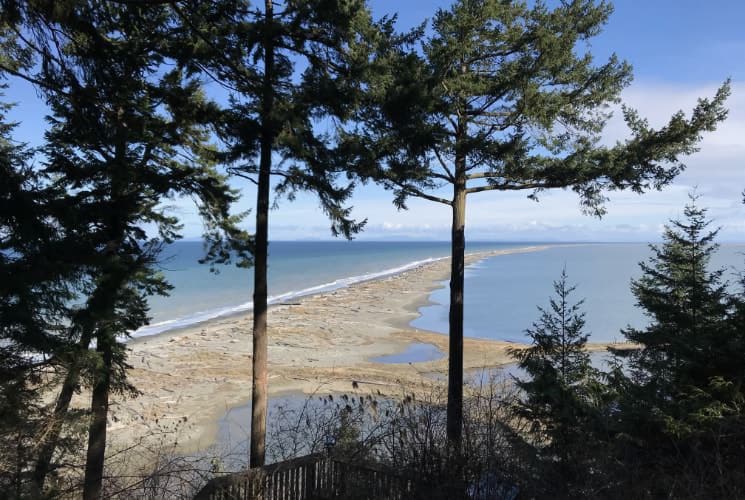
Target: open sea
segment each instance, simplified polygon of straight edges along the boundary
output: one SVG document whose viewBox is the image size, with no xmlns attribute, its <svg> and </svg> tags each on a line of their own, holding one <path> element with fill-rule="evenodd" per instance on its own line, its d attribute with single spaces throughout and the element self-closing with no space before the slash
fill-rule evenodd
<svg viewBox="0 0 745 500">
<path fill-rule="evenodd" d="M 646 318 L 636 307 L 629 288 L 631 279 L 640 276 L 638 262 L 647 259 L 651 252 L 646 244 L 554 244 L 546 250 L 497 256 L 467 267 L 465 283 L 465 336 L 521 342 L 526 339 L 524 332 L 538 316 L 537 306 L 547 306 L 553 283 L 565 266 L 571 283 L 576 284 L 575 300 L 583 299 L 591 340 L 599 342 L 621 340 L 620 330 L 627 325 L 643 326 Z M 325 242 L 274 242 L 270 244 L 269 290 L 271 302 L 279 302 L 314 293 L 336 289 L 358 282 L 394 274 L 449 255 L 449 242 L 385 242 L 329 241 Z M 224 266 L 217 275 L 210 272 L 208 266 L 197 264 L 203 252 L 201 241 L 176 242 L 165 250 L 162 271 L 175 287 L 170 297 L 151 297 L 152 324 L 134 332 L 134 336 L 150 335 L 217 317 L 251 309 L 253 270 Z M 448 305 L 448 288 L 445 280 L 430 296 L 431 304 L 420 309 L 421 316 L 412 323 L 412 327 L 447 333 Z M 728 268 L 727 275 L 734 283 L 736 270 L 745 268 L 745 244 L 724 244 L 713 260 L 712 266 Z M 524 247 L 537 243 L 499 243 L 475 242 L 468 245 L 467 252 Z"/>
</svg>

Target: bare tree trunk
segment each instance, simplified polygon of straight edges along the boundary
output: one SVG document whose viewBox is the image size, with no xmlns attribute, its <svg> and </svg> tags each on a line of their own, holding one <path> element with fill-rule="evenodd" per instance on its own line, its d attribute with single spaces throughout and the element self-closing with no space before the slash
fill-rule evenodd
<svg viewBox="0 0 745 500">
<path fill-rule="evenodd" d="M 61 388 L 55 405 L 50 428 L 39 452 L 32 476 L 32 492 L 41 498 L 46 478 L 49 473 L 52 460 L 60 439 L 66 414 L 69 410 L 71 401 L 80 379 L 81 358 L 89 350 L 96 322 L 89 316 L 92 312 L 114 307 L 108 303 L 113 300 L 116 291 L 122 286 L 124 275 L 118 273 L 106 274 L 107 278 L 100 282 L 89 298 L 84 315 L 76 318 L 76 324 L 81 325 L 82 333 Z M 103 459 L 105 451 L 106 423 L 112 362 L 112 345 L 98 340 L 98 351 L 102 354 L 103 364 L 96 373 L 92 397 L 92 419 L 96 418 L 97 389 L 99 390 L 98 401 L 105 400 L 103 408 L 103 435 L 100 449 L 92 455 L 91 446 L 94 441 L 93 435 L 89 433 L 89 444 L 85 475 L 86 479 L 85 484 L 86 492 L 89 476 L 88 467 L 91 457 L 100 454 L 101 466 L 100 477 L 103 472 Z M 110 244 L 107 253 L 112 254 L 120 247 L 122 238 L 118 238 L 114 244 Z M 106 389 L 105 399 L 100 395 L 102 388 L 98 385 L 105 381 Z M 95 421 L 91 420 L 88 432 L 93 432 Z M 121 234 L 122 228 L 117 224 L 114 233 Z M 98 498 L 94 496 L 85 498 Z"/>
<path fill-rule="evenodd" d="M 268 340 L 267 335 L 267 295 L 268 224 L 271 158 L 274 135 L 272 114 L 273 102 L 273 57 L 272 26 L 273 9 L 272 0 L 265 0 L 265 14 L 266 30 L 264 38 L 265 63 L 262 117 L 261 146 L 257 196 L 254 266 L 253 354 L 252 412 L 249 464 L 251 468 L 264 466 L 265 460 L 265 445 L 268 396 L 267 377 Z"/>
<path fill-rule="evenodd" d="M 50 469 L 51 464 L 62 430 L 65 417 L 69 409 L 70 403 L 79 381 L 80 367 L 77 356 L 73 357 L 56 401 L 49 429 L 45 436 L 39 452 L 32 476 L 32 485 L 35 495 L 40 496 L 43 491 L 45 481 Z M 79 351 L 84 352 L 88 350 L 91 339 L 90 329 L 86 328 L 78 344 Z"/>
<path fill-rule="evenodd" d="M 464 147 L 468 132 L 468 124 L 464 114 L 468 105 L 461 96 L 458 100 L 458 116 L 455 137 L 454 181 L 453 186 L 451 240 L 451 270 L 450 289 L 448 391 L 447 416 L 446 429 L 451 458 L 458 458 L 460 454 L 463 428 L 463 310 L 465 242 L 465 234 L 467 167 L 466 153 Z M 460 72 L 465 75 L 468 70 L 467 65 L 461 61 Z"/>
<path fill-rule="evenodd" d="M 112 363 L 112 347 L 109 343 L 115 340 L 99 337 L 97 351 L 102 355 L 102 364 L 96 371 L 91 403 L 91 418 L 89 426 L 89 436 L 85 470 L 83 500 L 99 500 L 101 496 L 105 457 L 107 421 L 110 387 L 110 382 Z"/>
<path fill-rule="evenodd" d="M 459 450 L 462 436 L 463 420 L 463 316 L 464 271 L 465 237 L 465 220 L 466 198 L 465 171 L 456 165 L 456 173 L 458 177 L 454 186 L 454 195 L 452 208 L 451 259 L 450 299 L 449 320 L 449 356 L 448 379 L 447 432 L 448 441 L 453 451 Z"/>
</svg>

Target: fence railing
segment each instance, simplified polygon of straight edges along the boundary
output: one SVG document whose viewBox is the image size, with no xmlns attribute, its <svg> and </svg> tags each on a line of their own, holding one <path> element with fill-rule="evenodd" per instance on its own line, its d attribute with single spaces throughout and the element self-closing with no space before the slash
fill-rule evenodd
<svg viewBox="0 0 745 500">
<path fill-rule="evenodd" d="M 365 500 L 380 499 L 405 500 L 412 487 L 411 481 L 395 474 L 381 467 L 350 464 L 319 454 L 298 458 L 243 472 L 212 479 L 196 496 L 195 500 L 323 500 L 350 498 Z"/>
</svg>

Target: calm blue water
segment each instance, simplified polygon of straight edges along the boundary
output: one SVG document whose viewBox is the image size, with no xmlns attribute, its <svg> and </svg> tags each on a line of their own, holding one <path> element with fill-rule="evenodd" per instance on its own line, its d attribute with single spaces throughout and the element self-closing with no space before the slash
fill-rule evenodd
<svg viewBox="0 0 745 500">
<path fill-rule="evenodd" d="M 548 307 L 548 299 L 553 293 L 552 282 L 560 276 L 562 268 L 566 266 L 570 283 L 578 285 L 574 295 L 575 300 L 583 299 L 588 331 L 591 335 L 591 341 L 604 341 L 623 340 L 619 330 L 627 325 L 642 326 L 646 323 L 645 317 L 635 305 L 635 300 L 630 291 L 630 280 L 640 275 L 639 262 L 649 257 L 650 251 L 646 244 L 589 244 L 573 246 L 560 246 L 537 252 L 505 255 L 487 259 L 468 268 L 465 281 L 464 314 L 464 332 L 466 336 L 524 342 L 527 338 L 524 332 L 539 316 L 536 306 Z M 444 333 L 448 331 L 449 290 L 444 282 L 445 287 L 432 292 L 430 299 L 434 304 L 420 308 L 421 317 L 411 323 L 413 327 Z M 738 269 L 745 267 L 745 245 L 722 245 L 712 262 L 713 267 L 726 267 L 730 276 Z"/>
<path fill-rule="evenodd" d="M 451 245 L 447 242 L 362 242 L 341 240 L 324 242 L 274 242 L 270 244 L 269 269 L 268 273 L 270 301 L 277 302 L 312 293 L 344 287 L 349 284 L 395 273 L 422 263 L 449 255 Z M 162 269 L 167 278 L 175 287 L 170 297 L 151 297 L 152 324 L 135 332 L 135 336 L 149 335 L 240 311 L 250 310 L 252 306 L 253 270 L 222 266 L 218 275 L 210 273 L 208 266 L 198 264 L 198 260 L 203 254 L 202 242 L 176 242 L 164 251 Z M 477 251 L 525 246 L 526 243 L 477 243 L 470 243 L 467 251 Z"/>
<path fill-rule="evenodd" d="M 621 338 L 619 330 L 628 324 L 641 327 L 646 319 L 634 305 L 634 299 L 629 290 L 630 279 L 639 276 L 638 262 L 649 257 L 649 248 L 643 244 L 585 244 L 557 246 L 543 251 L 499 256 L 488 259 L 469 267 L 466 274 L 465 311 L 465 335 L 473 337 L 525 341 L 524 331 L 538 316 L 536 305 L 546 306 L 552 291 L 552 283 L 566 265 L 570 281 L 577 284 L 576 299 L 584 298 L 588 329 L 594 341 L 610 341 Z M 340 288 L 356 282 L 396 273 L 422 263 L 447 256 L 450 250 L 449 242 L 366 242 L 331 241 L 327 242 L 275 242 L 270 244 L 269 291 L 272 303 L 312 293 Z M 201 242 L 178 242 L 166 249 L 162 265 L 163 273 L 175 287 L 171 297 L 151 297 L 152 324 L 136 332 L 136 336 L 152 334 L 232 313 L 251 309 L 253 271 L 229 266 L 222 267 L 219 274 L 210 273 L 208 267 L 197 263 L 203 252 Z M 415 328 L 447 333 L 448 303 L 447 281 L 429 297 L 434 304 L 420 309 L 421 317 L 411 323 Z M 723 245 L 714 260 L 714 266 L 743 268 L 745 245 Z M 527 246 L 531 243 L 470 243 L 468 252 Z M 417 356 L 433 357 L 433 353 L 413 353 Z"/>
<path fill-rule="evenodd" d="M 435 345 L 427 343 L 411 343 L 405 350 L 399 353 L 372 358 L 370 361 L 389 364 L 409 363 L 435 361 L 444 358 L 445 354 Z"/>
</svg>

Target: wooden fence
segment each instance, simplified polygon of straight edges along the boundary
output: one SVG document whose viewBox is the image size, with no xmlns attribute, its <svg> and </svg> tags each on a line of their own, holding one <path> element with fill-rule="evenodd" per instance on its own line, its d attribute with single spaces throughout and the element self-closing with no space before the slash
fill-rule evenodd
<svg viewBox="0 0 745 500">
<path fill-rule="evenodd" d="M 402 500 L 408 498 L 412 487 L 411 481 L 379 467 L 348 464 L 322 455 L 311 455 L 239 473 L 212 479 L 197 495 L 194 500 L 325 500 L 351 498 L 363 500 L 383 499 Z"/>
</svg>

